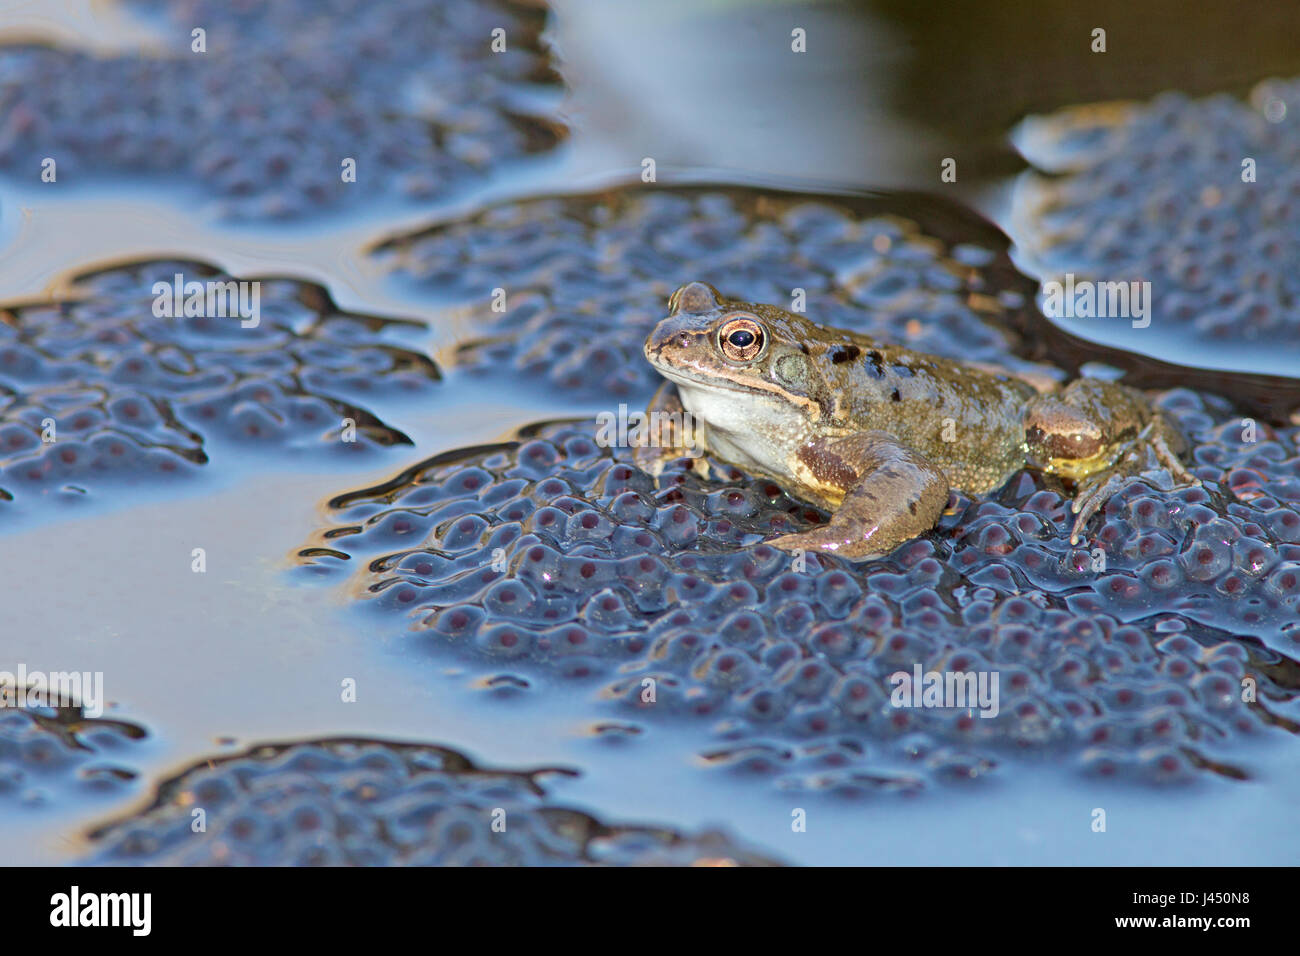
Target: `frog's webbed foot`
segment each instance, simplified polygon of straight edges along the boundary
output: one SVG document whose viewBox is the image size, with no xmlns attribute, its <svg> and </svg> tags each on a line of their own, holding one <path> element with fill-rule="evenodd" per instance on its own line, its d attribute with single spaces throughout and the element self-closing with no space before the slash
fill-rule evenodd
<svg viewBox="0 0 1300 956">
<path fill-rule="evenodd" d="M 1199 479 L 1189 471 L 1170 445 L 1182 446 L 1182 438 L 1158 413 L 1132 441 L 1127 444 L 1112 467 L 1080 481 L 1071 508 L 1076 517 L 1071 530 L 1070 544 L 1078 544 L 1088 521 L 1113 497 L 1132 484 L 1152 481 L 1153 473 L 1164 468 L 1173 479 L 1173 483 L 1165 482 L 1162 490 L 1170 490 L 1176 485 L 1200 485 Z"/>
<path fill-rule="evenodd" d="M 632 455 L 634 463 L 652 477 L 658 477 L 669 462 L 684 457 L 699 457 L 703 452 L 702 436 L 689 413 L 685 411 L 675 385 L 670 382 L 664 382 L 650 401 L 642 427 L 638 431 L 638 439 L 633 448 Z"/>
<path fill-rule="evenodd" d="M 785 550 L 820 550 L 855 559 L 881 555 L 935 525 L 948 501 L 949 483 L 943 472 L 919 453 L 901 444 L 885 432 L 871 431 L 832 440 L 818 440 L 804 447 L 799 454 L 800 461 L 808 470 L 811 484 L 841 489 L 844 498 L 826 525 L 809 531 L 789 534 L 769 542 Z"/>
<path fill-rule="evenodd" d="M 1070 541 L 1071 545 L 1077 545 L 1081 539 L 1087 523 L 1108 500 L 1130 485 L 1144 480 L 1142 474 L 1122 474 L 1114 472 L 1107 472 L 1094 479 L 1081 483 L 1071 506 L 1071 510 L 1076 516 L 1071 530 Z"/>
</svg>

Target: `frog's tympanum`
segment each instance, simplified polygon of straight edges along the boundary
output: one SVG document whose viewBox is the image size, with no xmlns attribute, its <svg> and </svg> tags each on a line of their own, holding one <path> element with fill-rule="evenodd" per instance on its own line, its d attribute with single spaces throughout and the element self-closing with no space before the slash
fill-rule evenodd
<svg viewBox="0 0 1300 956">
<path fill-rule="evenodd" d="M 1178 459 L 1185 442 L 1170 422 L 1131 387 L 1084 378 L 1046 394 L 1016 377 L 873 341 L 863 335 L 821 326 L 775 307 L 725 299 L 712 286 L 694 281 L 672 294 L 669 316 L 660 322 L 644 344 L 647 359 L 667 380 L 651 403 L 650 412 L 680 422 L 688 412 L 694 427 L 691 454 L 706 452 L 780 484 L 788 491 L 833 513 L 827 524 L 809 531 L 784 535 L 771 543 L 786 549 L 818 549 L 857 559 L 883 553 L 936 525 L 953 489 L 975 496 L 995 489 L 1026 465 L 1060 477 L 1075 486 L 1073 542 L 1104 501 L 1142 474 L 1164 468 L 1178 481 L 1196 483 Z M 687 452 L 681 447 L 638 448 L 638 463 L 655 475 L 668 460 Z"/>
</svg>

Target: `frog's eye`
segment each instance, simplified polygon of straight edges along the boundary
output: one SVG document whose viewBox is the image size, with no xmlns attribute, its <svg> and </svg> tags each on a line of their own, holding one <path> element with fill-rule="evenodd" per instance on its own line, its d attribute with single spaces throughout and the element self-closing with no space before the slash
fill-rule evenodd
<svg viewBox="0 0 1300 956">
<path fill-rule="evenodd" d="M 730 316 L 718 329 L 718 344 L 724 356 L 729 360 L 735 362 L 746 362 L 754 360 L 763 352 L 766 342 L 766 336 L 762 326 L 755 317 L 746 315 Z"/>
</svg>

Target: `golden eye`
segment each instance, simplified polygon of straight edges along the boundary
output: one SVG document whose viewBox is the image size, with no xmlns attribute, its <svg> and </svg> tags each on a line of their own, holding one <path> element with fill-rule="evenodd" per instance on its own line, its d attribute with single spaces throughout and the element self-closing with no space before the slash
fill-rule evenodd
<svg viewBox="0 0 1300 956">
<path fill-rule="evenodd" d="M 766 336 L 763 328 L 755 316 L 743 315 L 732 315 L 723 322 L 718 331 L 718 344 L 724 356 L 731 362 L 749 362 L 758 357 L 764 350 L 766 343 Z"/>
</svg>

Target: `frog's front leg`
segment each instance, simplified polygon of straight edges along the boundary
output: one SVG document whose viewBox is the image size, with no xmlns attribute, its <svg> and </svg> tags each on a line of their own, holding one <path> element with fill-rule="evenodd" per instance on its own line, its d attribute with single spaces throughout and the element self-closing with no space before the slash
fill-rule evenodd
<svg viewBox="0 0 1300 956">
<path fill-rule="evenodd" d="M 1076 516 L 1070 535 L 1070 544 L 1079 544 L 1088 521 L 1112 497 L 1133 483 L 1143 481 L 1160 468 L 1166 469 L 1178 485 L 1199 485 L 1199 479 L 1189 472 L 1173 449 L 1183 445 L 1182 435 L 1158 413 L 1142 429 L 1134 439 L 1121 447 L 1119 456 L 1110 468 L 1080 480 L 1071 507 Z"/>
<path fill-rule="evenodd" d="M 665 381 L 651 399 L 641 426 L 637 431 L 637 438 L 633 451 L 633 458 L 638 467 L 656 478 L 668 462 L 685 457 L 697 457 L 705 453 L 702 430 L 683 406 L 677 388 L 673 383 Z"/>
<path fill-rule="evenodd" d="M 827 525 L 805 532 L 788 534 L 770 543 L 787 550 L 822 550 L 857 559 L 883 554 L 935 525 L 948 501 L 949 483 L 944 473 L 926 458 L 884 432 L 870 431 L 835 439 L 817 439 L 800 449 L 798 456 L 808 487 L 824 489 L 828 501 L 843 496 Z"/>
<path fill-rule="evenodd" d="M 1076 517 L 1071 530 L 1071 544 L 1077 544 L 1088 521 L 1115 493 L 1161 469 L 1167 470 L 1176 483 L 1199 484 L 1178 456 L 1186 448 L 1182 435 L 1160 410 L 1151 408 L 1136 390 L 1111 383 L 1085 379 L 1072 383 L 1058 394 L 1041 396 L 1027 405 L 1025 419 L 1028 462 L 1046 473 L 1061 475 L 1077 483 L 1072 509 Z"/>
</svg>

